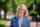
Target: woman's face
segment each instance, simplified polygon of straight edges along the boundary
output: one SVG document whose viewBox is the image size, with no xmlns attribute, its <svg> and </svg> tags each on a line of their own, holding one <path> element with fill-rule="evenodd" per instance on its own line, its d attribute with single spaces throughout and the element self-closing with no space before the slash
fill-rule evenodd
<svg viewBox="0 0 40 27">
<path fill-rule="evenodd" d="M 25 12 L 25 10 L 23 9 L 19 9 L 18 11 L 18 15 L 21 16 L 23 16 Z"/>
</svg>

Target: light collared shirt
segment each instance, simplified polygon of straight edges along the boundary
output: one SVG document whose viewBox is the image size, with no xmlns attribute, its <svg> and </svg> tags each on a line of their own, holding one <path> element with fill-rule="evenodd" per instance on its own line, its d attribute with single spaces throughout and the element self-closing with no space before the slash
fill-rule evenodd
<svg viewBox="0 0 40 27">
<path fill-rule="evenodd" d="M 18 20 L 19 27 L 21 27 L 21 25 L 23 21 L 23 16 L 22 18 Z"/>
</svg>

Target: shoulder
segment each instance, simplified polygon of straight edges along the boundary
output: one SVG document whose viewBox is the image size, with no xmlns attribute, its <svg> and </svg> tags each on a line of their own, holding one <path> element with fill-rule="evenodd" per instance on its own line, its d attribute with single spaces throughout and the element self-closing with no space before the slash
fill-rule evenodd
<svg viewBox="0 0 40 27">
<path fill-rule="evenodd" d="M 13 16 L 15 17 L 12 17 L 11 21 L 18 19 L 17 18 L 17 16 Z"/>
<path fill-rule="evenodd" d="M 32 16 L 26 16 L 27 19 L 31 20 Z"/>
<path fill-rule="evenodd" d="M 29 20 L 28 16 L 24 16 L 26 17 L 24 18 L 26 23 L 29 24 L 30 22 L 30 18 Z"/>
<path fill-rule="evenodd" d="M 30 21 L 29 17 L 28 16 L 24 16 L 23 19 L 27 20 L 25 21 Z"/>
<path fill-rule="evenodd" d="M 30 22 L 31 20 L 29 16 L 26 16 L 25 20 L 26 18 L 26 22 Z"/>
</svg>

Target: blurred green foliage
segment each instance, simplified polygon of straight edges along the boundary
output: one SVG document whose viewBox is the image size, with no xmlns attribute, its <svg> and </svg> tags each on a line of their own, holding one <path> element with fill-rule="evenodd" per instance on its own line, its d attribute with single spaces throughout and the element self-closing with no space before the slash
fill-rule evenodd
<svg viewBox="0 0 40 27">
<path fill-rule="evenodd" d="M 40 3 L 40 0 L 38 0 L 38 3 Z"/>
<path fill-rule="evenodd" d="M 6 20 L 0 20 L 0 24 L 8 24 L 8 21 Z"/>
<path fill-rule="evenodd" d="M 27 4 L 25 5 L 29 8 L 31 5 L 32 4 L 33 4 L 35 0 L 4 0 L 0 0 L 0 8 L 3 8 L 5 10 L 9 10 L 16 11 L 17 6 L 20 4 Z M 40 2 L 40 0 L 36 0 L 39 4 Z M 33 14 L 35 11 L 33 13 L 33 11 L 32 9 Z M 31 12 L 30 11 L 30 13 L 31 13 Z"/>
<path fill-rule="evenodd" d="M 4 24 L 0 24 L 0 27 L 5 27 Z"/>
</svg>

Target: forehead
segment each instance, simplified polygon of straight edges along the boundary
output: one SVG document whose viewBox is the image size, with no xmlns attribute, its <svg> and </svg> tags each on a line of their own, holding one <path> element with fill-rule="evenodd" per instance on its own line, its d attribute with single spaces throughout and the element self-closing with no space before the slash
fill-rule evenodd
<svg viewBox="0 0 40 27">
<path fill-rule="evenodd" d="M 24 10 L 25 12 L 25 9 L 20 8 L 17 10 Z"/>
</svg>

